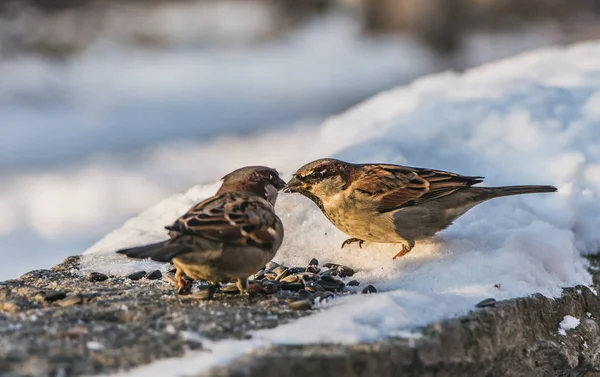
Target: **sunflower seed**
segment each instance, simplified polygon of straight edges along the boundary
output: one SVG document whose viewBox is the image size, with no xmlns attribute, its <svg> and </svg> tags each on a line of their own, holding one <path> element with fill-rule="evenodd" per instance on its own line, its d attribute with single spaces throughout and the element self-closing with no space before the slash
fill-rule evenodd
<svg viewBox="0 0 600 377">
<path fill-rule="evenodd" d="M 346 285 L 342 282 L 340 281 L 330 282 L 332 281 L 323 280 L 319 280 L 315 282 L 315 283 L 322 287 L 324 290 L 333 291 L 342 289 Z"/>
<path fill-rule="evenodd" d="M 311 310 L 312 308 L 312 303 L 309 299 L 305 299 L 303 300 L 293 301 L 287 303 L 288 307 L 289 307 L 295 310 Z"/>
<path fill-rule="evenodd" d="M 282 290 L 297 291 L 298 291 L 301 289 L 305 288 L 305 285 L 301 283 L 284 283 L 280 286 Z"/>
<path fill-rule="evenodd" d="M 108 276 L 104 274 L 97 272 L 92 272 L 88 274 L 85 279 L 91 282 L 97 282 L 104 281 L 108 279 Z"/>
<path fill-rule="evenodd" d="M 267 270 L 272 270 L 279 266 L 281 266 L 277 263 L 272 261 L 270 262 L 268 262 L 265 267 L 266 267 Z"/>
<path fill-rule="evenodd" d="M 263 280 L 265 277 L 265 270 L 263 269 L 254 274 L 254 279 L 257 280 Z"/>
<path fill-rule="evenodd" d="M 313 294 L 309 292 L 304 289 L 302 289 L 298 291 L 298 296 L 302 299 L 310 298 L 314 295 Z"/>
<path fill-rule="evenodd" d="M 67 297 L 56 302 L 59 306 L 64 307 L 81 304 L 84 300 L 82 295 L 78 294 L 76 294 Z"/>
<path fill-rule="evenodd" d="M 45 301 L 52 302 L 63 299 L 67 296 L 65 292 L 59 291 L 54 291 L 56 292 L 51 292 L 43 296 L 43 298 Z"/>
<path fill-rule="evenodd" d="M 309 262 L 308 265 L 311 266 L 318 266 L 319 264 L 318 260 L 316 258 L 312 258 Z"/>
<path fill-rule="evenodd" d="M 290 275 L 280 280 L 283 282 L 288 283 L 295 283 L 301 280 L 302 278 L 301 276 L 295 275 Z"/>
<path fill-rule="evenodd" d="M 321 280 L 329 281 L 330 282 L 335 282 L 339 281 L 339 280 L 329 274 L 324 274 L 326 275 L 321 275 Z"/>
<path fill-rule="evenodd" d="M 128 279 L 135 281 L 139 280 L 145 276 L 146 276 L 146 271 L 137 271 L 139 272 L 135 272 L 127 276 Z"/>
<path fill-rule="evenodd" d="M 146 279 L 151 280 L 157 280 L 162 278 L 162 274 L 161 271 L 157 270 L 154 270 L 145 275 Z"/>
<path fill-rule="evenodd" d="M 481 301 L 475 305 L 478 308 L 490 307 L 494 307 L 496 305 L 497 301 L 497 300 L 493 298 L 489 298 Z"/>
<path fill-rule="evenodd" d="M 325 301 L 335 296 L 332 292 L 326 291 L 324 292 L 318 292 L 314 294 L 313 299 L 314 302 L 317 302 L 317 300 L 321 301 Z"/>
<path fill-rule="evenodd" d="M 234 284 L 228 284 L 223 287 L 219 289 L 222 293 L 231 294 L 235 294 L 239 293 L 239 291 L 238 287 Z"/>
<path fill-rule="evenodd" d="M 289 269 L 286 268 L 283 270 L 277 275 L 276 280 L 280 281 L 284 278 L 290 275 L 290 273 Z"/>
<path fill-rule="evenodd" d="M 278 275 L 287 270 L 288 270 L 288 268 L 284 266 L 280 265 L 272 270 L 272 272 Z"/>
<path fill-rule="evenodd" d="M 363 288 L 362 292 L 363 294 L 367 294 L 376 293 L 377 292 L 376 288 L 372 285 L 367 285 L 367 286 Z"/>
<path fill-rule="evenodd" d="M 263 289 L 266 294 L 273 294 L 279 290 L 279 284 L 276 283 L 272 281 L 266 280 L 265 280 L 261 282 L 261 285 Z"/>
<path fill-rule="evenodd" d="M 309 272 L 304 272 L 306 273 L 302 273 L 301 276 L 302 280 L 306 282 L 307 281 L 315 281 L 320 279 L 320 276 L 317 274 Z"/>
<path fill-rule="evenodd" d="M 310 266 L 306 268 L 306 271 L 309 272 L 314 273 L 318 273 L 320 272 L 320 268 L 316 266 Z"/>
<path fill-rule="evenodd" d="M 306 271 L 306 268 L 304 267 L 293 267 L 289 269 L 291 274 L 296 274 L 301 273 Z"/>
<path fill-rule="evenodd" d="M 324 291 L 325 289 L 320 285 L 315 283 L 315 282 L 310 281 L 306 283 L 305 283 L 304 287 L 307 291 L 311 292 L 315 292 Z"/>
<path fill-rule="evenodd" d="M 346 284 L 349 286 L 357 286 L 361 283 L 358 282 L 360 281 L 354 280 L 351 281 Z"/>
</svg>

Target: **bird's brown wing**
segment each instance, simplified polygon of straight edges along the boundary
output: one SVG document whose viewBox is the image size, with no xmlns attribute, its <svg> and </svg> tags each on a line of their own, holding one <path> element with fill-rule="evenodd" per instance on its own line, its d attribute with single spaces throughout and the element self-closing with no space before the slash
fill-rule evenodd
<svg viewBox="0 0 600 377">
<path fill-rule="evenodd" d="M 191 235 L 232 245 L 242 246 L 247 245 L 254 246 L 264 249 L 270 249 L 275 241 L 280 222 L 269 203 L 259 198 L 251 197 L 242 194 L 230 192 L 210 198 L 196 205 L 178 219 L 167 229 L 180 235 Z"/>
<path fill-rule="evenodd" d="M 407 167 L 403 166 L 377 164 L 379 165 L 364 165 L 362 169 L 363 173 L 361 177 L 356 180 L 355 190 L 370 196 L 376 203 L 377 210 L 382 213 L 405 207 L 419 204 L 451 194 L 464 187 L 468 187 L 482 181 L 482 177 L 464 176 L 449 172 L 429 169 Z"/>
</svg>

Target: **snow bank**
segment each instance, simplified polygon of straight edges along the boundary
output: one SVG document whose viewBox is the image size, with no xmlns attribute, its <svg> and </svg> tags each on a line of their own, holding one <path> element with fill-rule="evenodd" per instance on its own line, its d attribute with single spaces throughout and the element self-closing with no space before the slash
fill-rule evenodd
<svg viewBox="0 0 600 377">
<path fill-rule="evenodd" d="M 559 193 L 498 199 L 478 206 L 430 241 L 418 243 L 413 251 L 399 260 L 391 261 L 398 246 L 373 244 L 341 250 L 339 245 L 346 237 L 332 226 L 311 202 L 299 195 L 282 195 L 276 206 L 286 228 L 286 238 L 275 260 L 300 265 L 315 256 L 322 262 L 335 261 L 360 270 L 354 277 L 363 284 L 374 284 L 383 293 L 337 299 L 317 314 L 274 329 L 255 332 L 252 340 L 236 342 L 236 347 L 223 347 L 231 341 L 214 344 L 213 353 L 190 354 L 186 366 L 197 372 L 227 361 L 256 347 L 285 343 L 374 341 L 385 337 L 416 332 L 417 328 L 443 318 L 464 314 L 485 298 L 507 299 L 539 292 L 548 296 L 559 296 L 562 287 L 592 283 L 581 254 L 600 250 L 600 199 L 600 43 L 587 43 L 564 49 L 546 49 L 475 69 L 462 74 L 446 73 L 425 78 L 409 86 L 383 93 L 347 112 L 325 122 L 317 132 L 311 145 L 302 151 L 282 152 L 267 162 L 289 175 L 300 164 L 317 157 L 332 156 L 353 161 L 380 161 L 438 168 L 470 175 L 485 175 L 487 184 L 555 184 Z M 117 248 L 165 239 L 163 227 L 197 201 L 212 194 L 219 185 L 214 183 L 195 187 L 185 193 L 172 196 L 134 218 L 87 250 L 82 261 L 84 269 L 124 274 L 139 268 L 142 262 L 126 261 L 112 252 Z M 176 362 L 167 360 L 137 371 L 142 371 Z M 278 143 L 287 143 L 294 135 L 281 134 Z"/>
</svg>

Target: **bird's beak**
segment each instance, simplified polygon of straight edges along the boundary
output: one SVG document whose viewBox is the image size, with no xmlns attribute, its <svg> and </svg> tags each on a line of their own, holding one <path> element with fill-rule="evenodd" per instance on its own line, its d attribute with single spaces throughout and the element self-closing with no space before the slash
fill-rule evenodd
<svg viewBox="0 0 600 377">
<path fill-rule="evenodd" d="M 283 192 L 290 193 L 298 192 L 302 191 L 305 187 L 305 184 L 298 179 L 294 176 L 287 184 L 283 191 Z"/>
<path fill-rule="evenodd" d="M 286 182 L 278 176 L 276 178 L 275 187 L 279 190 L 285 189 L 287 186 Z"/>
</svg>

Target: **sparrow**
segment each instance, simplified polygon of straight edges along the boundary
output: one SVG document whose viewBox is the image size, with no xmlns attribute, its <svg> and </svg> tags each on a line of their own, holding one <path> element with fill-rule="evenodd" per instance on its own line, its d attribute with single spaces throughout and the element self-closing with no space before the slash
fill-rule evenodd
<svg viewBox="0 0 600 377">
<path fill-rule="evenodd" d="M 513 195 L 552 192 L 558 191 L 555 187 L 546 185 L 509 186 L 501 187 L 473 187 L 484 180 L 481 176 L 465 176 L 446 171 L 387 164 L 354 164 L 334 159 L 319 159 L 303 166 L 297 170 L 283 191 L 300 193 L 313 201 L 336 227 L 351 237 L 342 243 L 342 247 L 358 241 L 360 248 L 365 241 L 381 243 L 402 243 L 402 249 L 392 258 L 395 259 L 408 253 L 414 246 L 416 241 L 426 239 L 449 226 L 458 218 L 476 205 L 493 198 Z"/>
<path fill-rule="evenodd" d="M 275 169 L 262 166 L 247 166 L 234 171 L 223 177 L 221 186 L 215 195 L 197 204 L 175 221 L 172 225 L 165 227 L 169 232 L 170 239 L 162 242 L 115 251 L 132 258 L 142 259 L 147 258 L 161 262 L 172 262 L 176 268 L 176 287 L 179 294 L 189 293 L 189 283 L 186 277 L 207 280 L 212 284 L 237 280 L 237 286 L 241 294 L 247 293 L 249 276 L 255 273 L 274 257 L 283 240 L 284 232 L 282 222 L 275 212 L 274 206 L 279 192 L 286 185 Z"/>
</svg>

